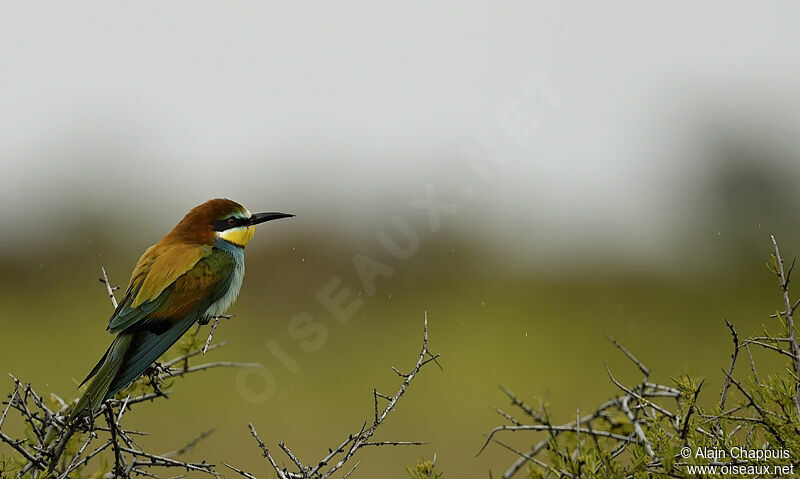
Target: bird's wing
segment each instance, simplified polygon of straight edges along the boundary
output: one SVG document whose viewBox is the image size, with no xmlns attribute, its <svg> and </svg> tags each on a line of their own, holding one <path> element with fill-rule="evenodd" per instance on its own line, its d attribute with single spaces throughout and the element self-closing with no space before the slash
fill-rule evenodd
<svg viewBox="0 0 800 479">
<path fill-rule="evenodd" d="M 189 244 L 173 244 L 171 245 L 155 245 L 146 250 L 135 267 L 128 287 L 123 298 L 109 320 L 108 330 L 113 334 L 123 331 L 133 326 L 146 327 L 148 322 L 152 321 L 152 315 L 165 306 L 164 302 L 170 295 L 162 294 L 173 285 L 177 279 L 192 269 L 199 261 L 211 255 L 213 248 L 207 245 Z"/>
<path fill-rule="evenodd" d="M 230 287 L 236 266 L 233 256 L 219 249 L 213 249 L 211 253 L 199 261 L 188 271 L 177 278 L 173 284 L 163 291 L 159 297 L 166 296 L 166 300 L 161 301 L 161 307 L 147 316 L 147 327 L 141 328 L 134 326 L 130 345 L 122 358 L 115 377 L 108 390 L 106 398 L 110 397 L 138 377 L 155 361 L 163 354 L 199 319 L 205 315 L 209 307 L 227 293 Z"/>
<path fill-rule="evenodd" d="M 112 395 L 138 376 L 184 334 L 189 327 L 203 315 L 210 306 L 228 291 L 236 268 L 235 259 L 229 254 L 213 247 L 209 252 L 161 292 L 158 297 L 135 308 L 129 306 L 136 294 L 136 272 L 126 295 L 112 318 L 112 332 L 125 332 L 130 338 L 121 348 L 122 352 L 114 353 L 117 339 L 85 379 L 82 384 L 99 372 L 106 363 L 113 362 L 113 383 L 107 391 Z M 126 321 L 113 322 L 119 318 Z"/>
</svg>

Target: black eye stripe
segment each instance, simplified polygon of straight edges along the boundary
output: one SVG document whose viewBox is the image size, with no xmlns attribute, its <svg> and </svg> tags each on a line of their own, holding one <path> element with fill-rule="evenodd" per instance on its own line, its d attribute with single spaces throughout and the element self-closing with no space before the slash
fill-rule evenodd
<svg viewBox="0 0 800 479">
<path fill-rule="evenodd" d="M 211 222 L 212 228 L 215 231 L 224 231 L 224 230 L 240 226 L 246 225 L 249 219 L 245 218 L 235 217 L 225 218 L 226 219 L 216 220 Z"/>
</svg>

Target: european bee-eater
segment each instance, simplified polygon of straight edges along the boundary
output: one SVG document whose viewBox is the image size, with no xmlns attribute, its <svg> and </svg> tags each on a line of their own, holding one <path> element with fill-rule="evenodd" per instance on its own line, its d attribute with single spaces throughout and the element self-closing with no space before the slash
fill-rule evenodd
<svg viewBox="0 0 800 479">
<path fill-rule="evenodd" d="M 134 268 L 127 290 L 111 317 L 107 329 L 116 336 L 109 348 L 83 382 L 93 379 L 70 414 L 69 421 L 98 410 L 104 400 L 109 399 L 137 378 L 178 340 L 195 323 L 206 323 L 213 317 L 223 314 L 235 300 L 242 284 L 244 273 L 244 247 L 253 238 L 256 224 L 294 215 L 274 212 L 252 214 L 240 204 L 227 199 L 213 199 L 194 208 L 160 241 L 146 250 Z"/>
</svg>

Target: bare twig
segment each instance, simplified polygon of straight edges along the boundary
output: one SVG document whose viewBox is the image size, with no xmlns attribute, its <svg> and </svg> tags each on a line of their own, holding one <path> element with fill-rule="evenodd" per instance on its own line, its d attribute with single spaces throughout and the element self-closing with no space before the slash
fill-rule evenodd
<svg viewBox="0 0 800 479">
<path fill-rule="evenodd" d="M 615 346 L 629 358 L 640 370 L 644 375 L 644 382 L 648 381 L 650 374 L 650 370 L 628 350 L 611 336 L 606 333 L 606 338 Z"/>
<path fill-rule="evenodd" d="M 612 382 L 629 396 L 638 400 L 650 407 L 655 409 L 666 416 L 674 419 L 676 415 L 670 411 L 648 400 L 642 395 L 631 389 L 627 388 L 616 379 L 611 372 L 610 368 L 606 365 L 607 373 Z"/>
<path fill-rule="evenodd" d="M 311 465 L 307 466 L 282 442 L 277 443 L 280 448 L 293 463 L 296 470 L 290 471 L 280 466 L 272 455 L 252 424 L 249 424 L 250 431 L 271 467 L 280 479 L 327 479 L 338 471 L 361 449 L 365 447 L 400 446 L 414 446 L 428 443 L 420 441 L 372 441 L 372 437 L 391 412 L 396 408 L 398 402 L 413 380 L 424 366 L 431 362 L 437 363 L 438 355 L 430 352 L 428 344 L 428 324 L 426 311 L 424 319 L 423 344 L 416 363 L 409 373 L 404 373 L 396 368 L 392 368 L 395 373 L 403 379 L 397 391 L 391 396 L 380 393 L 373 388 L 373 419 L 371 424 L 364 423 L 358 432 L 350 435 L 335 448 L 330 448 L 327 455 L 320 460 L 305 463 Z M 250 479 L 256 479 L 254 475 L 233 466 L 225 464 L 229 468 L 241 475 Z M 360 463 L 359 461 L 341 477 L 349 477 Z M 379 398 L 387 402 L 382 409 L 378 403 Z"/>
<path fill-rule="evenodd" d="M 720 409 L 724 409 L 730 384 L 729 378 L 733 373 L 739 350 L 740 349 L 738 335 L 732 323 L 725 319 L 725 323 L 731 333 L 734 346 L 731 356 L 731 360 L 721 393 L 720 402 Z M 681 437 L 685 440 L 688 429 L 689 418 L 694 409 L 697 397 L 700 388 L 699 386 L 694 396 L 694 401 L 691 405 L 685 419 L 683 431 Z M 714 441 L 718 441 L 723 434 L 721 427 L 721 418 L 715 423 L 715 431 L 717 434 Z"/>
<path fill-rule="evenodd" d="M 784 269 L 784 264 L 782 260 L 777 242 L 773 234 L 771 238 L 773 244 L 778 276 L 783 296 L 785 308 L 785 317 L 787 321 L 788 336 L 791 346 L 791 352 L 793 356 L 793 368 L 796 379 L 800 374 L 800 347 L 797 342 L 793 318 L 793 307 L 790 299 L 788 287 L 791 273 L 794 266 L 794 261 L 790 269 L 787 274 Z M 794 400 L 795 406 L 798 416 L 800 416 L 800 380 L 795 380 L 795 393 Z"/>
<path fill-rule="evenodd" d="M 787 351 L 777 346 L 772 345 L 764 342 L 752 339 L 749 339 L 742 342 L 742 346 L 747 346 L 751 344 L 757 345 L 767 349 L 769 349 L 778 353 L 786 356 L 790 358 L 794 358 L 794 354 L 789 351 Z"/>
<path fill-rule="evenodd" d="M 287 475 L 277 464 L 263 441 L 258 434 L 251 422 L 248 425 L 252 436 L 254 437 L 262 451 L 263 457 L 267 458 L 267 459 L 277 474 L 279 479 L 287 479 Z"/>
<path fill-rule="evenodd" d="M 733 352 L 731 356 L 731 360 L 725 382 L 724 382 L 720 400 L 720 408 L 724 409 L 727 395 L 727 392 L 730 385 L 730 381 L 728 378 L 733 372 L 738 355 L 739 345 L 738 335 L 733 325 L 725 318 L 725 323 L 728 327 L 730 329 L 734 345 Z"/>
<path fill-rule="evenodd" d="M 534 410 L 528 405 L 523 401 L 518 398 L 513 392 L 506 388 L 500 385 L 500 389 L 506 394 L 511 401 L 511 404 L 519 408 L 527 415 L 531 417 L 535 420 L 540 423 L 546 424 L 550 422 L 540 413 Z"/>
<path fill-rule="evenodd" d="M 703 379 L 698 385 L 694 393 L 692 402 L 689 407 L 687 411 L 686 417 L 684 419 L 684 423 L 681 429 L 681 439 L 685 441 L 689 430 L 689 422 L 693 413 L 695 409 L 698 397 L 704 383 Z M 719 421 L 717 424 L 717 429 L 719 429 Z"/>
<path fill-rule="evenodd" d="M 521 457 L 523 465 L 526 462 L 530 462 L 554 474 L 558 477 L 563 477 L 575 479 L 575 475 L 563 470 L 555 468 L 552 466 L 538 459 L 532 455 L 523 453 L 520 451 L 496 439 L 492 438 L 491 441 L 513 452 Z"/>
<path fill-rule="evenodd" d="M 249 479 L 258 479 L 253 475 L 245 471 L 235 467 L 227 463 L 223 462 L 222 464 L 240 475 Z"/>
<path fill-rule="evenodd" d="M 59 479 L 67 479 L 69 474 L 71 472 L 79 467 L 85 466 L 91 459 L 110 446 L 113 443 L 109 440 L 101 446 L 97 448 L 86 456 L 82 458 L 79 458 L 80 454 L 76 455 L 73 460 L 62 475 L 59 476 Z M 86 445 L 91 441 L 87 440 Z"/>
<path fill-rule="evenodd" d="M 583 427 L 577 427 L 574 421 L 566 425 L 557 426 L 542 424 L 511 426 L 507 425 L 494 427 L 488 435 L 484 443 L 478 452 L 479 455 L 494 438 L 497 433 L 503 431 L 518 431 L 527 430 L 540 431 L 567 432 L 584 433 L 590 435 L 616 439 L 616 440 L 629 441 L 630 439 L 626 436 L 621 435 L 602 430 Z"/>
<path fill-rule="evenodd" d="M 8 412 L 11 407 L 11 405 L 15 400 L 17 396 L 19 390 L 15 387 L 14 391 L 12 393 L 9 397 L 9 400 L 6 406 L 3 411 L 2 415 L 0 415 L 0 428 L 1 430 L 3 424 L 5 421 Z"/>
<path fill-rule="evenodd" d="M 112 449 L 114 453 L 115 462 L 114 471 L 113 469 L 115 475 L 124 476 L 123 472 L 127 466 L 126 462 L 122 454 L 121 446 L 119 443 L 117 432 L 118 428 L 113 417 L 113 413 L 110 408 L 105 408 L 107 423 L 110 429 L 111 437 Z"/>
<path fill-rule="evenodd" d="M 216 427 L 211 429 L 203 432 L 180 449 L 162 454 L 163 457 L 177 457 L 185 454 L 192 450 L 197 444 L 208 437 L 216 431 Z"/>
<path fill-rule="evenodd" d="M 754 398 L 738 381 L 723 370 L 723 372 L 726 376 L 748 400 L 750 405 L 755 409 L 764 421 L 763 423 L 768 430 L 782 446 L 785 444 L 778 431 L 766 421 L 769 415 L 767 411 L 763 409 Z"/>
<path fill-rule="evenodd" d="M 216 476 L 218 475 L 213 471 L 214 465 L 205 463 L 192 463 L 184 462 L 169 458 L 125 447 L 120 445 L 120 450 L 128 453 L 136 457 L 144 457 L 150 461 L 143 461 L 137 460 L 133 461 L 134 467 L 138 466 L 157 467 L 173 467 L 207 473 Z"/>
<path fill-rule="evenodd" d="M 342 475 L 342 479 L 347 479 L 355 470 L 361 463 L 361 459 L 354 464 L 354 465 L 343 477 Z"/>
<path fill-rule="evenodd" d="M 114 292 L 119 287 L 112 287 L 109 281 L 107 273 L 104 267 L 101 266 L 101 269 L 103 277 L 99 280 L 104 283 L 107 289 L 108 294 L 113 307 L 116 310 L 118 306 L 118 303 L 115 297 Z"/>
<path fill-rule="evenodd" d="M 235 315 L 217 315 L 212 318 L 213 320 L 209 334 L 202 350 L 202 354 L 205 354 L 208 350 L 211 344 L 213 336 L 215 332 L 220 319 L 220 318 L 229 319 Z"/>
<path fill-rule="evenodd" d="M 164 373 L 157 377 L 162 380 L 169 378 L 179 377 L 188 374 L 214 368 L 259 368 L 263 366 L 258 363 L 243 363 L 224 361 L 220 361 L 216 362 L 206 363 L 179 369 L 175 368 L 166 369 Z"/>
<path fill-rule="evenodd" d="M 750 364 L 754 379 L 757 384 L 760 384 L 760 381 L 758 377 L 758 373 L 756 367 L 752 353 L 750 349 L 749 345 L 745 345 L 748 355 Z"/>
</svg>

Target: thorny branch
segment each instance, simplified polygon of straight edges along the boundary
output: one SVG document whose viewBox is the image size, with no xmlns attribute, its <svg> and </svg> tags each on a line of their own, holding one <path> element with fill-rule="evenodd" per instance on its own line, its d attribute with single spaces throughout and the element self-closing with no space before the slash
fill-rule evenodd
<svg viewBox="0 0 800 479">
<path fill-rule="evenodd" d="M 703 381 L 694 386 L 690 381 L 679 382 L 680 388 L 650 382 L 651 370 L 611 336 L 606 336 L 639 370 L 644 376 L 641 382 L 631 387 L 623 385 L 607 370 L 610 379 L 623 393 L 597 407 L 593 412 L 560 425 L 551 424 L 544 404 L 536 411 L 505 388 L 502 388 L 522 417 L 494 408 L 507 423 L 491 429 L 478 454 L 492 442 L 512 452 L 518 457 L 501 477 L 508 479 L 515 475 L 527 464 L 542 469 L 545 475 L 571 478 L 582 477 L 580 457 L 581 443 L 587 443 L 586 436 L 595 444 L 604 444 L 603 450 L 608 454 L 595 469 L 590 477 L 616 477 L 619 472 L 608 460 L 615 458 L 634 445 L 640 448 L 642 473 L 668 477 L 687 477 L 680 468 L 688 463 L 682 456 L 665 456 L 655 442 L 660 438 L 676 438 L 681 445 L 689 446 L 689 435 L 694 433 L 694 441 L 708 440 L 709 447 L 720 447 L 729 442 L 736 432 L 743 431 L 745 443 L 757 447 L 788 447 L 785 438 L 797 436 L 800 413 L 800 350 L 794 327 L 794 313 L 800 301 L 791 302 L 789 286 L 795 262 L 786 270 L 775 238 L 771 237 L 774 253 L 770 270 L 777 276 L 782 295 L 783 311 L 770 316 L 784 321 L 785 337 L 774 337 L 767 333 L 741 341 L 732 323 L 725 321 L 732 337 L 733 349 L 727 369 L 722 370 L 724 377 L 717 412 L 709 413 L 698 408 L 697 404 Z M 791 359 L 791 398 L 781 396 L 765 399 L 763 391 L 778 391 L 760 380 L 749 345 L 758 346 Z M 540 431 L 548 434 L 525 452 L 497 439 L 499 435 L 508 431 Z M 754 392 L 733 376 L 740 348 L 747 349 L 752 377 L 751 386 L 763 390 Z M 577 444 L 571 456 L 568 449 L 559 449 L 550 455 L 550 462 L 537 456 L 557 444 L 557 437 L 570 434 Z M 725 409 L 734 390 L 738 392 L 737 405 Z M 759 426 L 762 444 L 755 444 L 754 426 Z M 676 408 L 672 410 L 660 403 L 667 399 L 675 400 Z M 630 472 L 619 477 L 635 477 Z M 709 464 L 730 464 L 723 462 L 713 462 Z M 766 407 L 765 402 L 778 406 Z M 784 408 L 783 403 L 795 405 Z"/>
<path fill-rule="evenodd" d="M 126 412 L 137 404 L 167 397 L 157 384 L 169 379 L 219 367 L 256 367 L 261 365 L 221 361 L 190 365 L 190 359 L 220 347 L 225 343 L 209 344 L 211 336 L 202 350 L 191 350 L 151 370 L 150 378 L 155 384 L 152 392 L 145 388 L 143 392 L 121 399 L 108 399 L 92 417 L 81 424 L 67 424 L 66 419 L 75 401 L 69 404 L 54 394 L 51 401 L 58 409 L 52 409 L 30 384 L 24 384 L 11 375 L 14 387 L 0 415 L 1 430 L 10 412 L 19 415 L 33 433 L 33 437 L 13 438 L 0 430 L 0 441 L 6 444 L 19 454 L 26 463 L 18 474 L 18 478 L 28 473 L 35 477 L 52 466 L 52 478 L 65 479 L 107 450 L 113 451 L 113 477 L 130 477 L 134 475 L 157 477 L 149 471 L 152 467 L 175 468 L 206 473 L 217 476 L 213 464 L 181 461 L 177 457 L 186 454 L 200 441 L 210 435 L 213 430 L 204 432 L 181 448 L 161 455 L 144 452 L 131 437 L 146 434 L 124 427 L 121 423 Z M 114 293 L 120 287 L 111 285 L 106 271 L 103 267 L 100 281 L 104 284 L 112 306 L 118 307 Z M 63 441 L 64 448 L 68 444 L 66 439 L 77 430 L 86 434 L 76 434 L 69 443 L 74 444 L 63 454 L 54 450 Z M 99 425 L 97 421 L 101 416 L 105 418 L 105 427 Z M 102 439 L 101 435 L 107 437 L 92 450 L 91 445 Z"/>
<path fill-rule="evenodd" d="M 607 370 L 610 379 L 623 393 L 601 404 L 592 412 L 560 425 L 553 425 L 547 420 L 545 410 L 537 412 L 506 390 L 506 394 L 510 397 L 512 406 L 517 407 L 525 416 L 534 420 L 534 424 L 527 424 L 507 413 L 498 410 L 499 414 L 513 424 L 498 426 L 492 429 L 478 452 L 479 455 L 491 442 L 516 453 L 518 458 L 505 472 L 502 477 L 506 479 L 514 476 L 527 464 L 532 464 L 563 477 L 580 477 L 568 471 L 556 468 L 536 456 L 548 448 L 555 437 L 563 434 L 586 435 L 594 441 L 604 440 L 611 441 L 611 458 L 619 455 L 631 444 L 639 444 L 655 465 L 657 457 L 652 441 L 647 434 L 648 423 L 664 418 L 671 425 L 676 435 L 680 435 L 688 424 L 677 414 L 654 402 L 659 399 L 668 398 L 678 400 L 683 397 L 681 391 L 671 386 L 650 382 L 650 369 L 612 337 L 607 336 L 610 342 L 621 351 L 643 374 L 642 382 L 632 387 L 627 387 L 621 383 Z M 549 436 L 539 441 L 527 452 L 520 451 L 497 438 L 498 434 L 505 431 L 544 431 Z M 623 431 L 623 425 L 619 420 L 623 417 L 627 419 L 627 426 L 632 433 L 614 433 L 611 429 Z M 700 428 L 698 432 L 710 436 L 711 433 Z"/>
<path fill-rule="evenodd" d="M 791 274 L 795 265 L 794 260 L 788 271 L 784 271 L 784 264 L 775 237 L 771 236 L 774 249 L 776 272 L 783 295 L 785 309 L 784 316 L 787 322 L 788 336 L 788 341 L 790 345 L 790 351 L 794 360 L 793 367 L 795 377 L 800 376 L 800 349 L 796 336 L 793 317 L 794 308 L 791 302 L 789 291 L 789 285 Z M 794 400 L 796 411 L 800 416 L 800 381 L 796 381 L 795 394 Z"/>
<path fill-rule="evenodd" d="M 213 337 L 219 322 L 220 318 L 229 319 L 235 315 L 217 315 L 212 318 L 213 322 L 211 326 L 209 334 L 202 350 L 202 354 L 205 354 L 209 349 L 211 345 Z"/>
<path fill-rule="evenodd" d="M 375 409 L 371 424 L 364 423 L 355 434 L 350 434 L 338 446 L 329 449 L 329 453 L 320 460 L 303 463 L 282 441 L 277 444 L 293 464 L 293 470 L 280 467 L 253 425 L 249 424 L 250 431 L 270 466 L 279 479 L 326 479 L 341 469 L 361 448 L 373 446 L 394 446 L 423 445 L 428 443 L 416 441 L 370 441 L 372 437 L 391 412 L 396 408 L 398 402 L 414 379 L 423 367 L 431 362 L 437 363 L 439 355 L 431 352 L 428 345 L 428 324 L 426 311 L 424 319 L 423 344 L 416 363 L 409 373 L 404 373 L 396 368 L 392 368 L 395 373 L 403 379 L 399 388 L 392 396 L 380 393 L 376 389 L 372 391 Z M 251 479 L 257 479 L 254 475 L 239 468 L 223 463 L 227 467 L 241 476 Z M 343 477 L 349 477 L 360 463 L 359 460 Z M 388 402 L 383 408 L 379 408 L 379 399 Z"/>
</svg>

